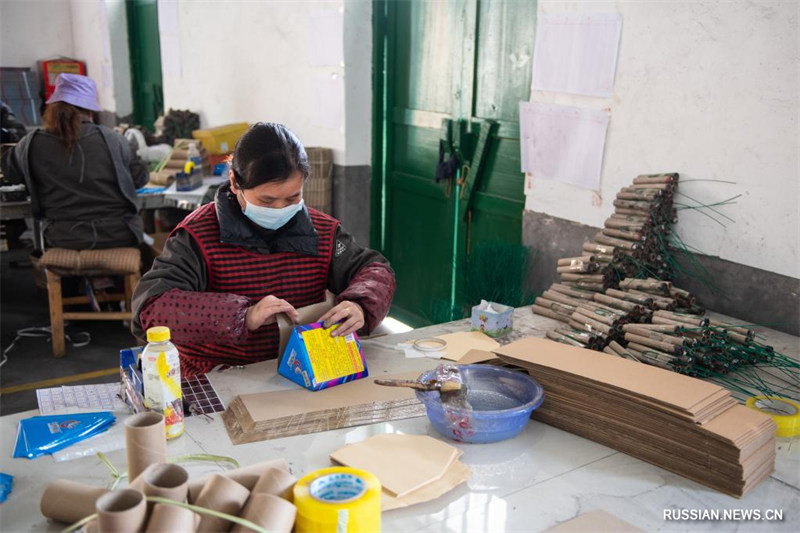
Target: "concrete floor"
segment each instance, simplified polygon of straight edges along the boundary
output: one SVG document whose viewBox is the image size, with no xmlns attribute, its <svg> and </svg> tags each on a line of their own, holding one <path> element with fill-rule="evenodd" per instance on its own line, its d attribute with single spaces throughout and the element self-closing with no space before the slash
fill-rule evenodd
<svg viewBox="0 0 800 533">
<path fill-rule="evenodd" d="M 81 379 L 75 375 L 118 367 L 119 349 L 136 345 L 136 341 L 122 322 L 110 321 L 84 321 L 70 323 L 66 330 L 68 335 L 86 331 L 91 335 L 91 341 L 87 346 L 76 348 L 67 343 L 66 357 L 53 359 L 49 337 L 21 338 L 7 355 L 8 359 L 0 369 L 0 414 L 4 415 L 37 408 L 35 389 L 7 393 L 9 388 L 57 378 L 73 378 L 68 382 L 39 385 L 45 387 L 91 383 L 118 382 L 119 375 L 115 374 L 89 379 Z M 13 250 L 0 253 L 0 348 L 4 351 L 12 343 L 19 329 L 49 325 L 49 312 L 46 290 L 35 287 L 32 267 L 28 259 L 29 250 Z"/>
</svg>

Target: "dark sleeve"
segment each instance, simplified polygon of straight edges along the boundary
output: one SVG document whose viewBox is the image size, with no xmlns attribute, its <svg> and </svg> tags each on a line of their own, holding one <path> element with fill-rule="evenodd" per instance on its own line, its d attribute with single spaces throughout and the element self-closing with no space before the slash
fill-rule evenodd
<svg viewBox="0 0 800 533">
<path fill-rule="evenodd" d="M 394 273 L 385 257 L 377 251 L 362 247 L 356 243 L 355 238 L 339 226 L 334 239 L 334 250 L 328 282 L 328 289 L 336 295 L 336 303 L 346 300 L 357 302 L 365 312 L 365 325 L 359 333 L 365 334 L 375 329 L 387 315 L 390 307 L 395 289 Z"/>
<path fill-rule="evenodd" d="M 25 127 L 15 116 L 12 109 L 6 104 L 2 102 L 2 116 L 0 120 L 2 131 L 1 135 L 3 143 L 16 143 L 28 133 Z"/>
<path fill-rule="evenodd" d="M 134 320 L 132 326 L 133 335 L 143 340 L 145 330 L 156 325 L 170 327 L 172 339 L 179 344 L 184 342 L 221 344 L 245 342 L 249 335 L 246 325 L 246 312 L 251 303 L 247 297 L 227 293 L 207 292 L 208 273 L 202 253 L 189 233 L 179 230 L 166 241 L 163 253 L 155 260 L 151 269 L 141 279 L 134 292 L 132 304 Z"/>
</svg>

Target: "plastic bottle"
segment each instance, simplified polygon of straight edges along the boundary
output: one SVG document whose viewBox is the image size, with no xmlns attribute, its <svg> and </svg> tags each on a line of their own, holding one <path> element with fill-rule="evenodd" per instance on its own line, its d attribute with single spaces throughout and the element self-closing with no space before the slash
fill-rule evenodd
<svg viewBox="0 0 800 533">
<path fill-rule="evenodd" d="M 202 159 L 199 151 L 197 147 L 196 143 L 189 143 L 188 152 L 188 161 L 192 162 L 194 165 L 192 173 L 197 173 L 202 174 Z"/>
<path fill-rule="evenodd" d="M 182 399 L 180 367 L 179 354 L 177 349 L 170 341 L 170 331 L 168 327 L 158 326 L 147 329 L 147 337 L 148 343 L 142 353 L 142 371 L 144 384 L 144 397 L 145 405 L 148 409 L 162 413 L 165 417 L 166 435 L 168 439 L 180 436 L 184 430 L 184 417 Z"/>
</svg>

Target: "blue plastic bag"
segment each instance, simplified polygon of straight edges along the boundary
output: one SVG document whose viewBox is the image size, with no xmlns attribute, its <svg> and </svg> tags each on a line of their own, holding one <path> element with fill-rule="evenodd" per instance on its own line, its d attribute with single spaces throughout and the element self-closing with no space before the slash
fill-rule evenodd
<svg viewBox="0 0 800 533">
<path fill-rule="evenodd" d="M 14 476 L 0 472 L 0 503 L 6 501 L 8 495 L 11 493 L 12 489 Z"/>
<path fill-rule="evenodd" d="M 102 412 L 39 416 L 24 419 L 19 422 L 17 438 L 13 458 L 24 457 L 32 459 L 45 454 L 50 454 L 105 431 L 117 420 L 111 411 Z"/>
</svg>

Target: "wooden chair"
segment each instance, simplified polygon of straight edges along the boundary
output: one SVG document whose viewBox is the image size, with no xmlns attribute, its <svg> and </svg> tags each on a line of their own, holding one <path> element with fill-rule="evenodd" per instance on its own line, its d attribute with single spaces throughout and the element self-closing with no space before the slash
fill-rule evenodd
<svg viewBox="0 0 800 533">
<path fill-rule="evenodd" d="M 65 353 L 64 320 L 132 320 L 131 297 L 140 277 L 141 260 L 139 248 L 116 248 L 100 250 L 85 250 L 81 251 L 58 248 L 51 248 L 44 253 L 40 260 L 40 265 L 44 267 L 47 280 L 51 329 L 52 347 L 54 357 L 63 357 Z M 72 276 L 123 276 L 125 280 L 125 292 L 97 295 L 97 302 L 126 301 L 126 312 L 70 312 L 63 310 L 66 306 L 89 303 L 88 296 L 62 297 L 61 278 Z"/>
</svg>

